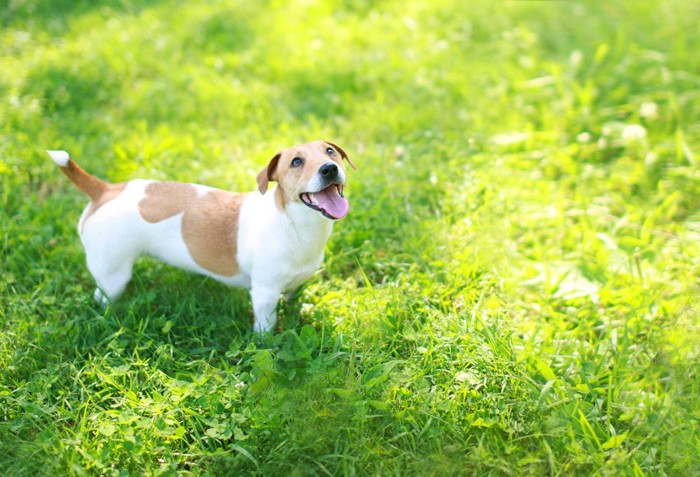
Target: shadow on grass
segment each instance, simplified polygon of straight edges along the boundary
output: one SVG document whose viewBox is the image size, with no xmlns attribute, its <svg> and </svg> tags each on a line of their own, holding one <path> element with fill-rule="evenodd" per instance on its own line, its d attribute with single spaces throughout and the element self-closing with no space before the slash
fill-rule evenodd
<svg viewBox="0 0 700 477">
<path fill-rule="evenodd" d="M 250 322 L 252 312 L 246 290 L 230 289 L 206 278 L 139 263 L 136 275 L 121 298 L 105 310 L 95 303 L 92 298 L 94 284 L 86 271 L 77 271 L 81 284 L 57 283 L 57 278 L 50 284 L 36 283 L 35 299 L 20 297 L 11 305 L 19 315 L 34 316 L 32 322 L 22 323 L 16 331 L 25 345 L 17 347 L 13 356 L 8 361 L 8 370 L 20 381 L 28 378 L 39 369 L 69 360 L 78 363 L 99 356 L 117 355 L 127 357 L 158 360 L 169 353 L 171 358 L 161 361 L 167 368 L 180 358 L 183 362 L 207 358 L 225 353 L 233 343 L 239 343 L 252 334 Z"/>
</svg>

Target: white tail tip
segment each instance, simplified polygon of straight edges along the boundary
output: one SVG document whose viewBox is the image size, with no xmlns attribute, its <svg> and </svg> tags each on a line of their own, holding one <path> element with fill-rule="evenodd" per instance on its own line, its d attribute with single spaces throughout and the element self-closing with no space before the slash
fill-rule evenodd
<svg viewBox="0 0 700 477">
<path fill-rule="evenodd" d="M 60 150 L 48 150 L 47 152 L 51 157 L 55 163 L 62 167 L 66 167 L 70 159 L 69 155 L 66 151 Z"/>
</svg>

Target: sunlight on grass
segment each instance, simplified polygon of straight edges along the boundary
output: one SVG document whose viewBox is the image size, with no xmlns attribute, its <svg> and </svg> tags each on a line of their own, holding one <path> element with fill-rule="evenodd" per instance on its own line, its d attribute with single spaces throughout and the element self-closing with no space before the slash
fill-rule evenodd
<svg viewBox="0 0 700 477">
<path fill-rule="evenodd" d="M 689 1 L 607 2 L 314 1 L 284 2 L 63 1 L 6 3 L 0 14 L 0 158 L 2 245 L 0 296 L 0 470 L 3 475 L 249 475 L 691 475 L 700 465 L 699 401 L 700 189 L 699 5 Z M 90 301 L 93 285 L 74 228 L 84 201 L 44 155 L 45 149 L 66 148 L 89 171 L 115 182 L 140 177 L 198 182 L 233 190 L 255 190 L 255 175 L 282 146 L 318 138 L 338 141 L 360 167 L 349 176 L 350 215 L 336 225 L 322 270 L 293 298 L 280 304 L 281 332 L 264 338 L 251 334 L 251 306 L 246 293 L 144 259 L 122 300 L 104 312 Z"/>
</svg>

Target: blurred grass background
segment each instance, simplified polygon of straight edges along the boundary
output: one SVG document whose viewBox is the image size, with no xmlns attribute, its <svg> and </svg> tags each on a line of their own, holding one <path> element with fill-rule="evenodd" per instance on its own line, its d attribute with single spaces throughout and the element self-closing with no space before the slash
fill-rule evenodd
<svg viewBox="0 0 700 477">
<path fill-rule="evenodd" d="M 685 1 L 335 1 L 4 1 L 0 1 L 0 157 L 2 245 L 0 295 L 0 471 L 5 475 L 201 475 L 692 475 L 699 467 L 698 297 L 700 269 L 700 178 L 697 155 L 700 138 L 700 3 Z M 281 305 L 282 333 L 262 339 L 250 335 L 251 306 L 245 293 L 148 261 L 141 264 L 123 300 L 105 313 L 91 303 L 92 284 L 74 228 L 84 201 L 45 155 L 45 149 L 67 149 L 85 169 L 114 182 L 139 177 L 198 182 L 234 190 L 253 190 L 255 173 L 282 147 L 320 137 L 339 143 L 360 167 L 348 184 L 351 214 L 336 225 L 323 270 L 294 299 Z"/>
</svg>

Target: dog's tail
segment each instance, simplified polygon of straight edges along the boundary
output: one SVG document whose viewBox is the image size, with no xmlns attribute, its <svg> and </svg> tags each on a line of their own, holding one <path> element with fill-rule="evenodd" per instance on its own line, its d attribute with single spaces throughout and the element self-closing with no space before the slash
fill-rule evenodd
<svg viewBox="0 0 700 477">
<path fill-rule="evenodd" d="M 61 171 L 72 181 L 75 186 L 93 201 L 97 201 L 108 188 L 110 184 L 99 179 L 91 175 L 80 167 L 72 160 L 67 152 L 62 150 L 49 150 L 48 153 L 56 164 L 61 167 Z"/>
</svg>

